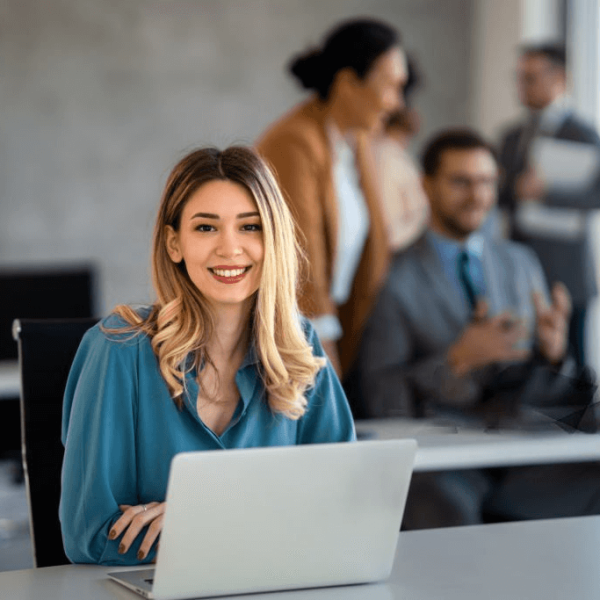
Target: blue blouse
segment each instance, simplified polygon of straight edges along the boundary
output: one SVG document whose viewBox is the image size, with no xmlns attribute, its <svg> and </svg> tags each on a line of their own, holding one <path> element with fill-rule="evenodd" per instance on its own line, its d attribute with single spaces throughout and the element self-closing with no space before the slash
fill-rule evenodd
<svg viewBox="0 0 600 600">
<path fill-rule="evenodd" d="M 135 505 L 164 500 L 171 460 L 178 452 L 235 448 L 349 441 L 355 440 L 354 424 L 348 403 L 339 381 L 329 362 L 318 372 L 314 386 L 306 394 L 308 404 L 305 416 L 295 421 L 270 411 L 265 399 L 265 389 L 258 371 L 259 361 L 252 346 L 235 377 L 241 399 L 227 428 L 219 437 L 203 424 L 196 410 L 198 387 L 195 370 L 187 375 L 183 410 L 176 406 L 160 373 L 157 358 L 146 335 L 106 334 L 97 325 L 84 336 L 73 363 L 65 392 L 63 412 L 62 441 L 65 447 L 60 508 L 60 517 L 65 551 L 70 560 L 77 563 L 96 563 L 110 565 L 129 565 L 152 561 L 156 557 L 154 548 L 142 562 L 136 558 L 145 530 L 141 532 L 125 555 L 118 554 L 119 539 L 109 541 L 108 532 L 121 514 L 118 505 L 123 504 Z M 303 328 L 316 356 L 325 356 L 312 325 L 306 321 Z M 122 328 L 125 322 L 113 314 L 102 322 L 106 328 Z"/>
</svg>

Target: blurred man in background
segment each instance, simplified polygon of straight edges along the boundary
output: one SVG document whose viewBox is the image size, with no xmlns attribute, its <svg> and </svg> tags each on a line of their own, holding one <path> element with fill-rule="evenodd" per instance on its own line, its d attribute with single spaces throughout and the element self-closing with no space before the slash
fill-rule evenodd
<svg viewBox="0 0 600 600">
<path fill-rule="evenodd" d="M 502 139 L 499 160 L 502 171 L 499 206 L 506 211 L 510 236 L 525 243 L 535 250 L 550 282 L 563 281 L 572 296 L 573 304 L 569 338 L 579 365 L 584 364 L 584 326 L 587 306 L 597 293 L 596 276 L 590 241 L 590 233 L 586 210 L 600 207 L 600 178 L 598 174 L 600 139 L 595 130 L 575 115 L 566 97 L 566 57 L 564 47 L 555 44 L 523 47 L 519 61 L 517 75 L 519 99 L 528 112 L 527 120 L 508 130 Z M 581 171 L 582 161 L 591 164 L 587 174 Z"/>
<path fill-rule="evenodd" d="M 538 257 L 527 247 L 510 241 L 494 240 L 480 234 L 481 227 L 496 200 L 498 170 L 493 150 L 480 136 L 466 129 L 444 132 L 429 143 L 423 157 L 424 185 L 431 207 L 431 220 L 425 235 L 406 251 L 395 255 L 389 275 L 364 332 L 358 360 L 361 402 L 353 407 L 356 417 L 441 417 L 446 422 L 477 424 L 484 427 L 557 427 L 553 417 L 581 414 L 570 426 L 595 428 L 593 411 L 585 409 L 593 399 L 593 385 L 584 385 L 568 349 L 567 332 L 570 313 L 570 298 L 565 286 L 557 282 L 549 293 Z M 600 470 L 592 473 L 599 480 L 592 486 L 575 470 L 552 466 L 546 469 L 512 470 L 498 479 L 485 471 L 446 472 L 441 474 L 414 474 L 405 520 L 405 528 L 458 525 L 481 522 L 485 498 L 501 514 L 516 518 L 536 518 L 582 514 L 589 509 L 600 510 L 600 496 L 594 505 L 593 494 L 599 492 Z"/>
</svg>

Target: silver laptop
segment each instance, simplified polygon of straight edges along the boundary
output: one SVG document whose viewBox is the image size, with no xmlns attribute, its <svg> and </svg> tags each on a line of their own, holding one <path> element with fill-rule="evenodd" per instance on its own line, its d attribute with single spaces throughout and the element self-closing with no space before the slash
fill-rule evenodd
<svg viewBox="0 0 600 600">
<path fill-rule="evenodd" d="M 382 581 L 390 575 L 417 446 L 415 440 L 389 440 L 185 453 L 176 455 L 172 462 L 167 491 L 167 503 L 156 567 L 108 573 L 111 578 L 148 598 L 156 600 L 169 600 Z"/>
</svg>

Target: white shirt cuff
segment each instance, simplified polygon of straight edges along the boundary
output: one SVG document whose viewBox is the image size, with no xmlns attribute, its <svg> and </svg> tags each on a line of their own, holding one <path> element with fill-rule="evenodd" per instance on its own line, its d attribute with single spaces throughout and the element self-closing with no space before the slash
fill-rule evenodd
<svg viewBox="0 0 600 600">
<path fill-rule="evenodd" d="M 311 319 L 310 320 L 321 340 L 335 341 L 341 338 L 343 331 L 339 320 L 335 315 L 327 314 Z"/>
</svg>

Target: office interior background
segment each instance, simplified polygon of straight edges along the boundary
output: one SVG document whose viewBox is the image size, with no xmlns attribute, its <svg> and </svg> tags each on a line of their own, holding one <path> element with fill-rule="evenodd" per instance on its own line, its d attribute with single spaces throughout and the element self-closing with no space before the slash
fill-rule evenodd
<svg viewBox="0 0 600 600">
<path fill-rule="evenodd" d="M 473 125 L 495 140 L 501 124 L 520 115 L 515 86 L 516 48 L 521 41 L 564 38 L 569 46 L 574 98 L 579 111 L 598 121 L 598 4 L 597 0 L 288 0 L 45 0 L 10 0 L 0 3 L 1 108 L 0 131 L 0 266 L 52 265 L 57 263 L 92 262 L 98 266 L 98 310 L 103 315 L 119 302 L 146 302 L 153 296 L 149 282 L 149 247 L 154 214 L 166 176 L 178 157 L 195 145 L 250 143 L 273 121 L 305 96 L 285 70 L 291 55 L 322 39 L 323 34 L 342 18 L 368 14 L 388 20 L 402 31 L 405 47 L 416 56 L 425 81 L 414 99 L 424 125 L 412 149 L 418 151 L 423 140 L 444 125 Z"/>
<path fill-rule="evenodd" d="M 152 299 L 148 259 L 153 221 L 165 178 L 177 159 L 195 145 L 251 144 L 266 127 L 305 96 L 285 70 L 291 56 L 319 40 L 339 20 L 362 15 L 384 18 L 401 30 L 405 48 L 416 57 L 425 80 L 413 100 L 422 117 L 422 129 L 412 148 L 416 153 L 428 135 L 445 126 L 471 125 L 496 141 L 501 127 L 521 114 L 515 87 L 515 63 L 519 43 L 561 39 L 568 45 L 572 100 L 580 113 L 600 125 L 599 39 L 600 0 L 125 0 L 5 0 L 0 5 L 0 268 L 17 268 L 92 263 L 97 267 L 98 314 L 107 314 L 116 303 L 145 303 Z M 591 363 L 600 365 L 600 357 L 590 341 Z M 589 318 L 600 324 L 596 309 Z"/>
</svg>

